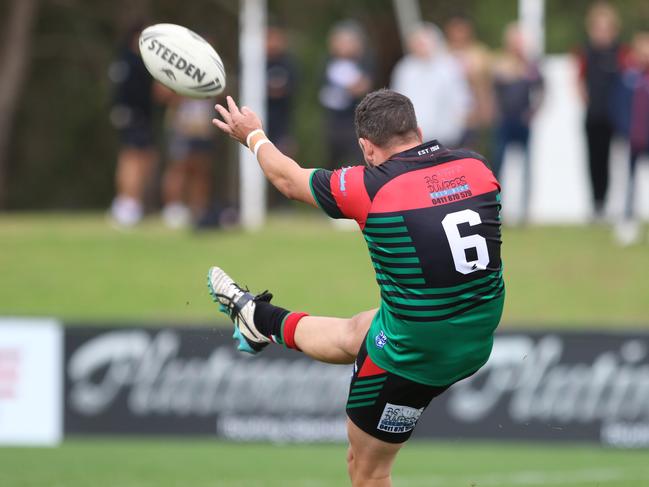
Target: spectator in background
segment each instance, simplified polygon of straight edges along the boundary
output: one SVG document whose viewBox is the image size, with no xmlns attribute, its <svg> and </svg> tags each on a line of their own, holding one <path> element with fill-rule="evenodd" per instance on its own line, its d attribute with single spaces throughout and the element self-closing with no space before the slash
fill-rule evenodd
<svg viewBox="0 0 649 487">
<path fill-rule="evenodd" d="M 267 67 L 266 77 L 268 98 L 267 103 L 268 134 L 270 138 L 281 151 L 290 156 L 295 155 L 295 143 L 290 134 L 290 128 L 293 105 L 297 84 L 297 71 L 295 63 L 287 48 L 288 44 L 287 33 L 278 23 L 271 23 L 268 27 L 266 33 Z"/>
<path fill-rule="evenodd" d="M 630 149 L 628 185 L 626 189 L 624 212 L 623 217 L 615 226 L 615 236 L 618 243 L 624 246 L 630 245 L 638 242 L 640 238 L 640 227 L 634 207 L 636 183 L 635 178 L 638 159 L 643 155 L 649 155 L 649 31 L 639 32 L 634 36 L 630 67 L 624 70 L 619 80 L 612 105 L 616 130 L 628 137 Z"/>
<path fill-rule="evenodd" d="M 531 187 L 531 173 L 529 147 L 531 121 L 540 104 L 542 96 L 543 81 L 537 64 L 527 56 L 525 35 L 518 23 L 511 23 L 506 27 L 504 35 L 504 51 L 494 62 L 493 73 L 497 119 L 495 139 L 495 151 L 493 159 L 493 167 L 496 177 L 500 179 L 505 153 L 510 144 L 518 144 L 523 150 L 523 171 L 522 192 L 523 198 L 521 222 L 525 223 L 528 219 Z"/>
<path fill-rule="evenodd" d="M 162 188 L 164 206 L 162 213 L 163 219 L 167 226 L 174 228 L 186 227 L 193 223 L 202 227 L 209 214 L 212 195 L 212 182 L 213 178 L 212 163 L 214 144 L 210 121 L 213 116 L 213 100 L 183 98 L 169 92 L 166 119 L 168 134 L 168 151 L 169 161 L 163 177 Z"/>
<path fill-rule="evenodd" d="M 298 78 L 296 64 L 288 49 L 288 38 L 285 29 L 279 24 L 275 22 L 270 22 L 266 32 L 267 67 L 266 72 L 267 94 L 267 128 L 269 137 L 282 152 L 293 158 L 296 154 L 297 149 L 295 139 L 291 136 L 290 128 Z M 273 187 L 271 186 L 268 193 L 270 205 L 274 207 L 287 206 L 291 203 Z"/>
<path fill-rule="evenodd" d="M 130 29 L 120 50 L 118 58 L 109 67 L 109 77 L 113 85 L 114 97 L 109 119 L 118 131 L 120 144 L 116 173 L 116 195 L 112 203 L 110 212 L 115 223 L 121 226 L 133 226 L 143 218 L 144 196 L 146 188 L 152 177 L 157 155 L 154 145 L 153 127 L 153 101 L 152 90 L 153 82 L 140 57 L 138 47 L 138 38 L 143 26 L 139 25 Z"/>
<path fill-rule="evenodd" d="M 586 19 L 587 40 L 580 53 L 579 85 L 581 94 L 586 104 L 585 128 L 587 140 L 589 166 L 596 220 L 602 218 L 609 179 L 609 158 L 611 141 L 614 129 L 610 111 L 612 95 L 615 83 L 624 62 L 626 49 L 620 44 L 618 37 L 620 26 L 617 12 L 608 3 L 598 2 L 593 5 L 588 12 Z"/>
<path fill-rule="evenodd" d="M 362 155 L 359 148 L 354 129 L 354 111 L 359 101 L 372 87 L 371 77 L 362 29 L 354 21 L 343 21 L 336 24 L 330 32 L 328 42 L 329 56 L 326 62 L 323 80 L 319 95 L 319 99 L 326 112 L 326 138 L 329 150 L 329 168 L 362 160 Z"/>
<path fill-rule="evenodd" d="M 414 29 L 408 38 L 407 53 L 397 64 L 392 74 L 391 88 L 396 91 L 410 98 L 415 108 L 417 119 L 423 132 L 424 140 L 436 139 L 448 146 L 455 147 L 459 145 L 465 130 L 467 117 L 471 101 L 469 88 L 459 63 L 447 52 L 445 42 L 441 33 L 434 24 L 425 23 Z"/>
<path fill-rule="evenodd" d="M 491 55 L 486 45 L 476 39 L 474 23 L 470 17 L 457 15 L 450 18 L 445 25 L 445 30 L 449 51 L 459 61 L 470 88 L 473 102 L 466 121 L 466 128 L 460 142 L 461 146 L 476 149 L 482 153 L 486 152 L 487 147 L 480 147 L 487 138 L 487 132 L 493 123 L 494 105 L 491 76 Z"/>
</svg>

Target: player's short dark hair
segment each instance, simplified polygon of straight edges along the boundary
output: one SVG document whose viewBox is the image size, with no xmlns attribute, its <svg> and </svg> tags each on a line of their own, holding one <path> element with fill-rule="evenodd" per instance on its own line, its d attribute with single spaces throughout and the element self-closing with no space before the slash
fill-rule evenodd
<svg viewBox="0 0 649 487">
<path fill-rule="evenodd" d="M 357 137 L 367 139 L 380 147 L 387 147 L 400 139 L 406 140 L 417 136 L 417 121 L 413 105 L 408 97 L 388 89 L 380 89 L 366 95 L 355 110 L 355 126 Z"/>
</svg>

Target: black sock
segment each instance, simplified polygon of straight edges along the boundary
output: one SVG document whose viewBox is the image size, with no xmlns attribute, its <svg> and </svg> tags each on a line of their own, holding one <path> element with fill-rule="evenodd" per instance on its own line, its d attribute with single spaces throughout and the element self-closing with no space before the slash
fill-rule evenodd
<svg viewBox="0 0 649 487">
<path fill-rule="evenodd" d="M 257 301 L 255 307 L 254 318 L 255 326 L 260 333 L 269 338 L 273 335 L 281 344 L 282 336 L 281 326 L 285 318 L 290 312 L 285 309 L 263 301 Z"/>
</svg>

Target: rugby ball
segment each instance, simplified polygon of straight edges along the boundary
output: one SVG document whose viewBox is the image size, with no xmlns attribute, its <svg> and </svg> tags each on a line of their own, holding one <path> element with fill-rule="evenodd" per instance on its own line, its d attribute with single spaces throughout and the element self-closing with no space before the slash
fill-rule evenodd
<svg viewBox="0 0 649 487">
<path fill-rule="evenodd" d="M 143 30 L 139 39 L 139 48 L 144 63 L 147 69 L 154 78 L 175 92 L 181 95 L 194 98 L 206 98 L 213 97 L 219 94 L 225 89 L 226 81 L 226 75 L 223 63 L 219 55 L 207 41 L 197 34 L 183 26 L 173 24 L 163 23 L 150 26 Z"/>
</svg>

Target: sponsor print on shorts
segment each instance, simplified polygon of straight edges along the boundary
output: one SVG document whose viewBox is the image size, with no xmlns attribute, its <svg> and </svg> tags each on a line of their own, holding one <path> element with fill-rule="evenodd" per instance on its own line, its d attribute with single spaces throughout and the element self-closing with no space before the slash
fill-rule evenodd
<svg viewBox="0 0 649 487">
<path fill-rule="evenodd" d="M 391 433 L 405 433 L 413 430 L 424 409 L 424 408 L 417 409 L 411 407 L 387 403 L 384 408 L 382 415 L 378 423 L 377 428 L 379 430 Z"/>
</svg>

